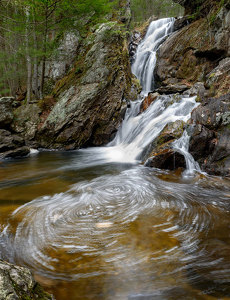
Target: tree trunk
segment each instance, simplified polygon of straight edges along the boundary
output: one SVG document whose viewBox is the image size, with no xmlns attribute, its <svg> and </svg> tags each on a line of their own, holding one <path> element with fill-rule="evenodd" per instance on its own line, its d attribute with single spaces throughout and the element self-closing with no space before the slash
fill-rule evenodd
<svg viewBox="0 0 230 300">
<path fill-rule="evenodd" d="M 26 32 L 25 36 L 26 42 L 26 53 L 27 71 L 27 104 L 29 104 L 31 100 L 31 92 L 32 74 L 32 63 L 29 48 L 29 41 L 30 23 L 30 12 L 28 7 L 26 7 Z"/>
<path fill-rule="evenodd" d="M 41 73 L 40 90 L 40 96 L 41 100 L 43 98 L 44 90 L 44 81 L 45 77 L 46 59 L 46 52 L 47 50 L 46 45 L 47 41 L 48 27 L 48 7 L 46 8 L 45 19 L 45 24 L 43 40 L 43 55 L 41 65 Z"/>
</svg>

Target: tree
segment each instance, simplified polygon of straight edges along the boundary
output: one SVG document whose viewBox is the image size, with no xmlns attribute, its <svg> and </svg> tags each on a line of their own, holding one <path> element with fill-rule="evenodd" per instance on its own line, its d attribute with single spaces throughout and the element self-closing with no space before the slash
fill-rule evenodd
<svg viewBox="0 0 230 300">
<path fill-rule="evenodd" d="M 27 100 L 30 101 L 33 92 L 33 97 L 37 98 L 43 98 L 44 94 L 44 84 L 47 58 L 54 54 L 57 38 L 62 36 L 67 31 L 76 29 L 80 30 L 85 26 L 84 21 L 85 15 L 90 16 L 91 22 L 97 20 L 100 16 L 105 14 L 110 10 L 113 3 L 109 0 L 8 0 L 2 0 L 0 3 L 0 72 L 5 74 L 0 78 L 0 94 L 3 95 L 9 93 L 15 96 L 16 90 L 25 84 L 25 78 L 27 78 L 26 82 L 27 90 Z M 32 77 L 33 79 L 33 90 L 32 87 Z"/>
</svg>

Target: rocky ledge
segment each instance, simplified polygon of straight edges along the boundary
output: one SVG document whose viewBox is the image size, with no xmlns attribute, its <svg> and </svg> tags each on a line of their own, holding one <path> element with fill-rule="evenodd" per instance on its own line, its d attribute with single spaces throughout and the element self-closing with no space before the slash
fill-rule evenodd
<svg viewBox="0 0 230 300">
<path fill-rule="evenodd" d="M 38 283 L 36 283 L 29 269 L 11 264 L 4 261 L 0 260 L 0 300 L 49 300 L 54 299 L 53 297 L 44 291 Z"/>
</svg>

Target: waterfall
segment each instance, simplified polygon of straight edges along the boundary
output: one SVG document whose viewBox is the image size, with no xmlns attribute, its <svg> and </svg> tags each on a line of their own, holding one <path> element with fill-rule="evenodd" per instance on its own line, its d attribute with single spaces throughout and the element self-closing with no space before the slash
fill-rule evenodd
<svg viewBox="0 0 230 300">
<path fill-rule="evenodd" d="M 183 155 L 184 155 L 186 163 L 186 168 L 185 175 L 193 175 L 194 173 L 194 171 L 202 172 L 200 168 L 198 163 L 197 163 L 189 152 L 189 142 L 190 138 L 186 130 L 185 130 L 183 134 L 180 139 L 179 139 L 174 142 L 173 143 L 173 149 L 177 150 L 179 152 Z"/>
<path fill-rule="evenodd" d="M 159 47 L 166 37 L 168 35 L 173 31 L 174 18 L 166 18 L 155 21 L 153 21 L 150 25 L 148 29 L 145 37 L 138 47 L 137 49 L 136 58 L 134 63 L 132 67 L 132 71 L 135 76 L 140 80 L 142 87 L 142 94 L 147 95 L 154 87 L 154 79 L 153 81 L 154 74 L 154 70 L 156 63 L 156 53 Z"/>
<path fill-rule="evenodd" d="M 180 120 L 186 122 L 190 119 L 192 110 L 199 105 L 195 100 L 196 97 L 190 97 L 178 95 L 161 95 L 149 106 L 147 110 L 140 114 L 140 107 L 142 99 L 130 103 L 130 107 L 127 109 L 125 117 L 113 141 L 109 143 L 106 147 L 82 149 L 77 152 L 81 154 L 81 160 L 77 159 L 76 163 L 78 168 L 83 168 L 86 166 L 94 166 L 112 162 L 127 163 L 137 163 L 141 161 L 146 148 L 156 139 L 167 124 Z M 172 30 L 174 22 L 174 18 L 166 18 L 151 22 L 145 37 L 138 47 L 136 55 L 135 61 L 132 67 L 132 71 L 142 83 L 143 89 L 142 97 L 150 92 L 153 85 L 154 68 L 156 61 L 156 52 L 159 47 L 166 37 Z M 188 137 L 187 140 L 187 145 L 184 146 L 185 139 L 179 141 L 174 145 L 175 149 L 181 152 L 185 157 L 187 163 L 187 167 L 192 173 L 192 170 L 198 170 L 197 165 L 188 152 Z"/>
</svg>

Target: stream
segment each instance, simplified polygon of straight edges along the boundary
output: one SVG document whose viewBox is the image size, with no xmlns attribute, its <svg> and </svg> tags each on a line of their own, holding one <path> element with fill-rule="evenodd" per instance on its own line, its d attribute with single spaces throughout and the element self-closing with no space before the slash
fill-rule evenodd
<svg viewBox="0 0 230 300">
<path fill-rule="evenodd" d="M 168 95 L 158 97 L 147 110 L 140 114 L 141 99 L 131 104 L 114 140 L 104 147 L 83 149 L 74 151 L 41 151 L 19 160 L 6 160 L 0 162 L 0 257 L 10 262 L 29 267 L 32 271 L 37 281 L 58 300 L 95 300 L 206 299 L 230 299 L 230 181 L 221 177 L 209 176 L 201 172 L 198 165 L 188 152 L 189 137 L 185 131 L 181 138 L 174 143 L 174 147 L 185 156 L 187 170 L 168 171 L 145 167 L 142 163 L 142 159 L 148 147 L 166 125 L 177 120 L 188 121 L 192 110 L 198 105 L 193 97 Z M 139 46 L 132 71 L 141 80 L 143 87 L 142 95 L 146 95 L 153 87 L 153 70 L 155 63 L 157 49 L 166 36 L 172 32 L 174 19 L 161 19 L 151 24 L 145 38 Z"/>
</svg>

